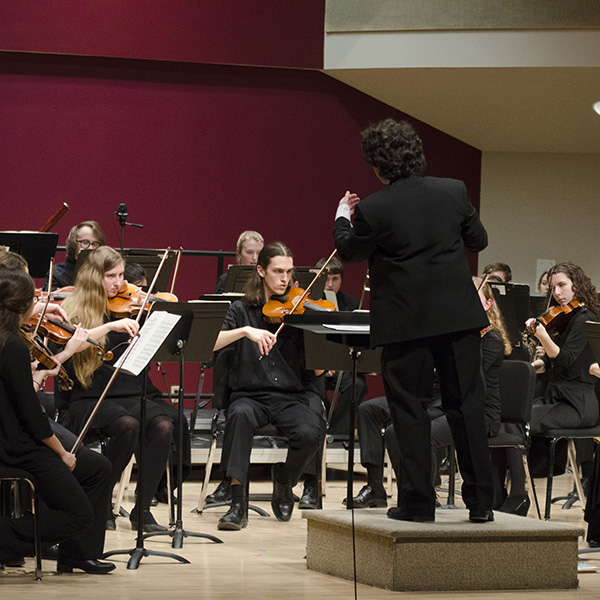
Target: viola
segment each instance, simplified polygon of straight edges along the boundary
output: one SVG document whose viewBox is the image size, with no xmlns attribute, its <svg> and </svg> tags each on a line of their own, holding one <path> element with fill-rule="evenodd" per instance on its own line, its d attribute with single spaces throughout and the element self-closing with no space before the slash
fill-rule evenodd
<svg viewBox="0 0 600 600">
<path fill-rule="evenodd" d="M 142 307 L 146 293 L 139 287 L 129 283 L 125 283 L 124 287 L 120 290 L 118 294 L 108 300 L 109 309 L 110 313 L 113 318 L 121 318 L 130 317 L 135 314 L 138 314 L 141 310 L 148 311 L 152 302 L 160 301 L 175 302 L 179 301 L 173 293 L 161 292 L 149 295 L 147 303 Z"/>
<path fill-rule="evenodd" d="M 71 338 L 76 329 L 68 323 L 46 316 L 40 320 L 40 314 L 35 314 L 21 327 L 28 332 L 33 332 L 37 330 L 40 334 L 53 342 L 64 346 Z M 91 338 L 87 338 L 87 342 L 96 347 L 100 356 L 102 356 L 102 360 L 111 360 L 114 354 L 110 351 L 105 351 L 101 344 Z"/>
<path fill-rule="evenodd" d="M 52 352 L 34 336 L 33 332 L 26 331 L 22 326 L 19 330 L 19 335 L 26 342 L 32 360 L 36 360 L 46 369 L 51 370 L 55 369 L 57 365 L 52 358 Z M 73 389 L 73 382 L 69 377 L 65 369 L 61 365 L 57 377 L 61 389 L 69 391 Z"/>
<path fill-rule="evenodd" d="M 335 303 L 325 300 L 314 300 L 310 299 L 310 295 L 305 293 L 304 289 L 291 287 L 284 296 L 273 297 L 265 303 L 262 310 L 264 319 L 268 322 L 277 324 L 282 323 L 285 316 L 292 313 L 297 314 L 302 314 L 306 310 L 311 310 L 325 312 L 332 312 L 336 310 Z"/>
<path fill-rule="evenodd" d="M 584 303 L 577 300 L 573 300 L 566 305 L 553 307 L 545 313 L 541 315 L 530 325 L 527 328 L 528 333 L 535 335 L 535 329 L 538 324 L 542 324 L 546 329 L 548 331 L 554 330 L 565 324 L 573 315 L 576 311 L 586 306 Z"/>
</svg>

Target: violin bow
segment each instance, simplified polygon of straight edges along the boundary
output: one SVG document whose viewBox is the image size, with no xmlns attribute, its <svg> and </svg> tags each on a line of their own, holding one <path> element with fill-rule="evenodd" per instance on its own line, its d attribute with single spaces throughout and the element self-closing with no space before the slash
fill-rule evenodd
<svg viewBox="0 0 600 600">
<path fill-rule="evenodd" d="M 369 269 L 367 268 L 364 282 L 360 300 L 359 303 L 358 310 L 361 310 L 362 308 L 366 292 L 369 291 L 370 293 L 370 282 Z"/>
<path fill-rule="evenodd" d="M 52 288 L 53 272 L 54 259 L 53 256 L 50 260 L 49 272 L 48 285 L 48 290 L 46 300 L 35 329 L 33 332 L 33 336 L 36 337 L 43 319 L 46 313 L 50 298 Z"/>
<path fill-rule="evenodd" d="M 139 324 L 143 311 L 143 310 L 151 295 L 161 270 L 168 255 L 170 251 L 170 246 L 165 251 L 163 256 L 152 281 L 146 293 L 140 310 L 137 316 L 136 320 Z"/>
<path fill-rule="evenodd" d="M 121 369 L 121 366 L 117 366 L 114 370 L 111 377 L 92 411 L 89 416 L 85 424 L 71 450 L 74 455 L 81 445 L 83 440 L 87 434 L 92 424 L 92 422 L 106 397 L 109 390 Z M 140 337 L 138 333 L 132 340 L 124 354 L 123 362 L 124 362 L 135 345 L 135 341 Z"/>
<path fill-rule="evenodd" d="M 477 288 L 477 292 L 479 292 L 487 282 L 492 272 L 492 269 L 489 269 L 483 273 L 483 276 L 481 282 Z"/>
<path fill-rule="evenodd" d="M 170 293 L 173 294 L 174 292 L 174 288 L 180 262 L 181 257 L 183 249 L 181 246 L 177 253 L 177 257 L 173 275 Z"/>
</svg>

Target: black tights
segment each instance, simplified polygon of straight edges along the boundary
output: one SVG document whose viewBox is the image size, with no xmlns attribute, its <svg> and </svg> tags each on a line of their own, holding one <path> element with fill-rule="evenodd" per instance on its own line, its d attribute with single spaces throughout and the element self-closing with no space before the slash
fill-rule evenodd
<svg viewBox="0 0 600 600">
<path fill-rule="evenodd" d="M 523 462 L 523 451 L 517 448 L 491 448 L 491 456 L 494 475 L 495 493 L 495 505 L 501 505 L 503 500 L 503 493 L 505 486 L 507 470 L 510 472 L 511 484 L 509 496 L 525 495 L 525 472 Z"/>
<path fill-rule="evenodd" d="M 149 509 L 151 501 L 165 468 L 171 446 L 172 434 L 172 423 L 168 417 L 161 415 L 151 420 L 146 427 L 146 443 L 145 447 L 143 485 L 144 510 Z M 139 465 L 139 449 L 138 440 L 140 424 L 136 418 L 131 416 L 124 416 L 117 419 L 103 430 L 110 438 L 106 448 L 106 455 L 112 466 L 112 487 L 117 484 L 134 451 Z"/>
</svg>

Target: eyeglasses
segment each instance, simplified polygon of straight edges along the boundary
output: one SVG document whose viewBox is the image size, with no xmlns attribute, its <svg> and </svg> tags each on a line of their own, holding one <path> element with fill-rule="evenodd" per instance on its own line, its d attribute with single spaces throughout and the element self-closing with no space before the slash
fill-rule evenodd
<svg viewBox="0 0 600 600">
<path fill-rule="evenodd" d="M 87 240 L 85 239 L 80 239 L 82 240 L 77 240 L 77 241 L 79 245 L 82 249 L 87 249 L 89 248 L 96 249 L 101 246 L 100 242 Z"/>
</svg>

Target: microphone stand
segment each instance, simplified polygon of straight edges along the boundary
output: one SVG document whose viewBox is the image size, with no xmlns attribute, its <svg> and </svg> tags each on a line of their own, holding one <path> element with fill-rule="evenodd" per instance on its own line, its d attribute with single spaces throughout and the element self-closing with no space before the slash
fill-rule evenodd
<svg viewBox="0 0 600 600">
<path fill-rule="evenodd" d="M 141 224 L 131 223 L 127 222 L 128 210 L 126 204 L 120 203 L 115 214 L 117 215 L 117 219 L 121 228 L 121 239 L 120 250 L 123 254 L 124 246 L 124 238 L 125 226 L 131 226 L 139 228 L 145 227 Z"/>
</svg>

